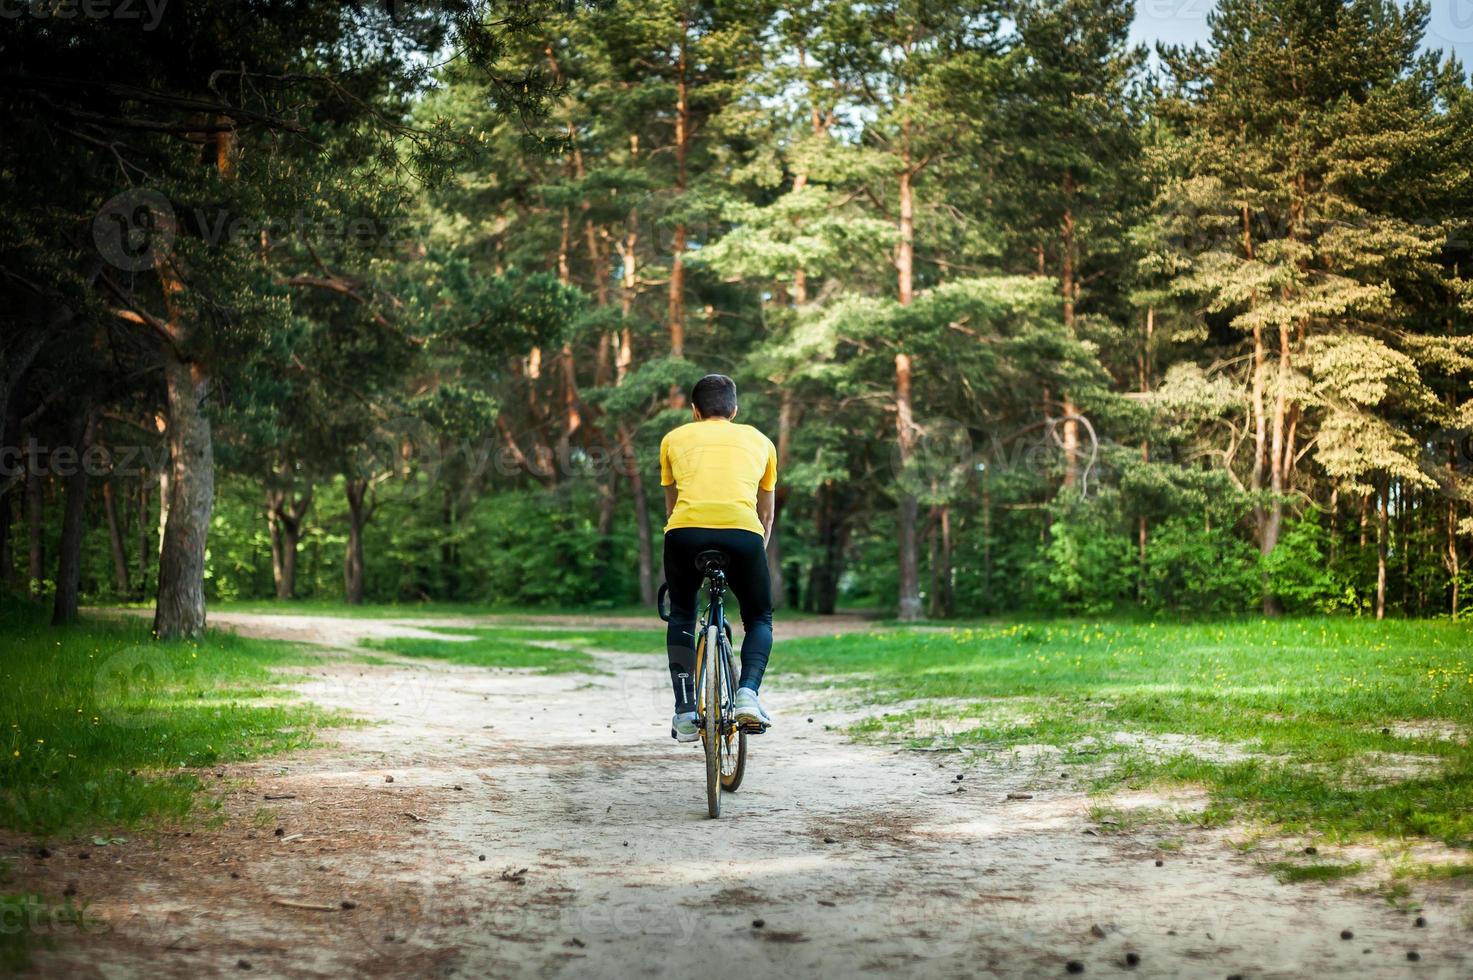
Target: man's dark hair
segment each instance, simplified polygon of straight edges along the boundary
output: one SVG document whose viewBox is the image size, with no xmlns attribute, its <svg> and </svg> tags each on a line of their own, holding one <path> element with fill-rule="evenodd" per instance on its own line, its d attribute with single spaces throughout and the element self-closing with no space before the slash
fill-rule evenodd
<svg viewBox="0 0 1473 980">
<path fill-rule="evenodd" d="M 730 418 L 735 414 L 737 403 L 736 386 L 730 377 L 720 374 L 709 374 L 698 381 L 692 389 L 691 399 L 693 404 L 703 417 L 717 417 Z"/>
</svg>

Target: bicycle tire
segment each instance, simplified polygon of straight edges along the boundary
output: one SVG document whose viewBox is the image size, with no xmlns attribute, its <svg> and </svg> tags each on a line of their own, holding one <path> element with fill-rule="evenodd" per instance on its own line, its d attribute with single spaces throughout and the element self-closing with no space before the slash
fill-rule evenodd
<svg viewBox="0 0 1473 980">
<path fill-rule="evenodd" d="M 747 749 L 747 734 L 736 727 L 733 712 L 731 717 L 723 719 L 721 782 L 723 791 L 734 792 L 740 787 L 744 775 Z M 729 637 L 722 640 L 720 649 L 725 685 L 725 701 L 727 705 L 733 705 L 737 682 L 732 660 L 732 654 Z"/>
<path fill-rule="evenodd" d="M 722 722 L 718 627 L 713 623 L 708 629 L 705 641 L 705 655 L 703 659 L 703 681 L 704 719 L 703 736 L 706 758 L 706 775 L 708 811 L 710 818 L 720 817 L 721 793 L 721 738 Z"/>
</svg>

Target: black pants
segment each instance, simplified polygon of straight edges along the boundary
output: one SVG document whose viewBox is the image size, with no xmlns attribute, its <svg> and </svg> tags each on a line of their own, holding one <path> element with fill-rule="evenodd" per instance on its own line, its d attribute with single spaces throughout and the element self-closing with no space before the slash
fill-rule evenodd
<svg viewBox="0 0 1473 980">
<path fill-rule="evenodd" d="M 764 540 L 761 534 L 742 529 L 677 528 L 664 533 L 664 567 L 671 607 L 667 633 L 667 649 L 677 712 L 695 710 L 692 675 L 695 668 L 695 630 L 702 571 L 695 566 L 695 556 L 703 550 L 715 548 L 727 553 L 726 579 L 739 604 L 744 629 L 739 686 L 758 690 L 772 647 L 772 596 Z"/>
</svg>

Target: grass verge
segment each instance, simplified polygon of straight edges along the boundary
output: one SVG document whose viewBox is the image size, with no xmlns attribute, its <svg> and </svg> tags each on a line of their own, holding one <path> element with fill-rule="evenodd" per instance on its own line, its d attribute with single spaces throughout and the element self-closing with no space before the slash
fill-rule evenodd
<svg viewBox="0 0 1473 980">
<path fill-rule="evenodd" d="M 567 630 L 519 629 L 511 626 L 483 629 L 459 628 L 434 628 L 430 631 L 445 636 L 446 640 L 401 637 L 365 640 L 362 644 L 366 649 L 387 651 L 406 656 L 430 658 L 482 667 L 536 669 L 543 673 L 600 673 L 591 651 L 646 653 L 665 652 L 663 631 L 605 629 Z"/>
<path fill-rule="evenodd" d="M 194 809 L 202 782 L 193 770 L 220 763 L 289 751 L 310 744 L 316 727 L 343 721 L 287 696 L 272 668 L 309 661 L 294 646 L 214 632 L 196 642 L 161 643 L 150 638 L 147 623 L 127 621 L 85 624 L 66 629 L 50 628 L 33 607 L 0 606 L 0 627 L 7 639 L 0 680 L 0 826 L 35 835 L 58 835 L 137 826 L 183 819 Z"/>
<path fill-rule="evenodd" d="M 1282 883 L 1295 883 L 1312 881 L 1323 882 L 1339 880 L 1357 875 L 1365 868 L 1358 861 L 1347 864 L 1314 863 L 1310 864 L 1297 864 L 1290 862 L 1280 861 L 1270 863 L 1268 867 Z"/>
<path fill-rule="evenodd" d="M 895 709 L 856 727 L 856 734 L 933 743 L 940 738 L 981 747 L 1054 746 L 1061 760 L 1092 764 L 1097 788 L 1182 783 L 1206 786 L 1212 798 L 1204 822 L 1251 816 L 1289 831 L 1340 838 L 1425 838 L 1462 848 L 1473 847 L 1473 631 L 1464 623 L 1316 618 L 1214 622 L 1199 624 L 1036 622 L 923 632 L 897 630 L 784 642 L 773 658 L 773 674 L 819 677 L 849 688 L 867 702 Z"/>
</svg>

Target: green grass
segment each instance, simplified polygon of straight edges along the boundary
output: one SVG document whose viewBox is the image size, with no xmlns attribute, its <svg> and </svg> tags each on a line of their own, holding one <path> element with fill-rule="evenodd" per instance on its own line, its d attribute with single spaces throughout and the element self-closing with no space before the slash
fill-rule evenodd
<svg viewBox="0 0 1473 980">
<path fill-rule="evenodd" d="M 1393 872 L 1393 879 L 1447 880 L 1473 878 L 1473 864 L 1463 863 L 1444 864 L 1414 863 L 1397 867 Z"/>
<path fill-rule="evenodd" d="M 394 652 L 405 656 L 429 658 L 483 667 L 536 669 L 543 673 L 600 673 L 591 651 L 664 654 L 664 633 L 660 630 L 619 629 L 555 630 L 508 627 L 487 628 L 430 628 L 431 632 L 446 636 L 469 638 L 444 640 L 402 637 L 364 640 L 361 645 L 368 649 Z"/>
<path fill-rule="evenodd" d="M 1311 864 L 1295 864 L 1291 862 L 1271 862 L 1268 867 L 1282 883 L 1295 883 L 1312 881 L 1325 882 L 1338 880 L 1359 874 L 1365 869 L 1360 863 L 1338 864 L 1317 863 Z"/>
<path fill-rule="evenodd" d="M 666 653 L 665 629 L 591 629 L 530 630 L 520 631 L 503 629 L 497 631 L 498 635 L 516 634 L 525 639 L 537 639 L 606 652 L 657 654 L 663 658 Z"/>
<path fill-rule="evenodd" d="M 180 820 L 195 810 L 204 783 L 194 770 L 219 763 L 285 752 L 310 744 L 314 727 L 340 720 L 286 696 L 272 667 L 309 661 L 298 647 L 214 633 L 197 642 L 161 643 L 150 638 L 146 621 L 100 622 L 59 630 L 45 625 L 38 609 L 0 606 L 0 627 L 6 638 L 0 681 L 0 826 L 43 836 L 126 828 Z"/>
<path fill-rule="evenodd" d="M 1376 621 L 1321 618 L 1267 621 L 1256 619 L 1197 624 L 1040 622 L 965 627 L 936 632 L 894 630 L 779 643 L 771 676 L 821 677 L 876 705 L 917 702 L 855 727 L 857 735 L 914 737 L 916 722 L 934 718 L 964 719 L 957 743 L 998 748 L 1041 742 L 1066 749 L 1064 760 L 1095 764 L 1096 787 L 1183 783 L 1205 785 L 1212 795 L 1206 822 L 1251 816 L 1290 830 L 1344 837 L 1425 837 L 1461 847 L 1473 846 L 1473 666 L 1473 629 L 1445 621 Z M 1460 730 L 1458 740 L 1410 731 L 1407 725 Z M 1148 741 L 1143 747 L 1114 741 L 1121 732 Z M 1165 736 L 1189 736 L 1191 745 L 1174 745 Z M 1408 770 L 1405 755 L 1423 763 Z"/>
</svg>

